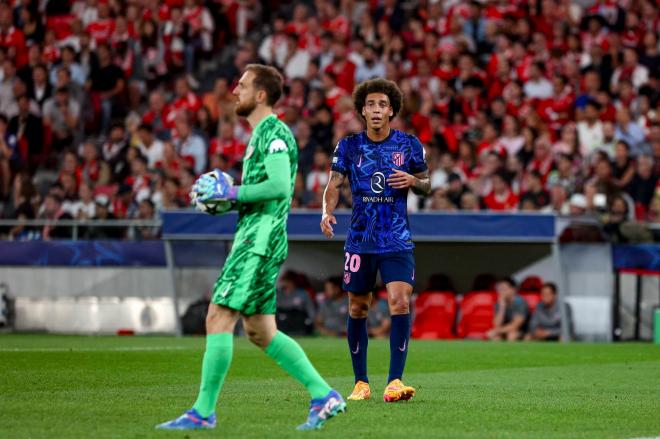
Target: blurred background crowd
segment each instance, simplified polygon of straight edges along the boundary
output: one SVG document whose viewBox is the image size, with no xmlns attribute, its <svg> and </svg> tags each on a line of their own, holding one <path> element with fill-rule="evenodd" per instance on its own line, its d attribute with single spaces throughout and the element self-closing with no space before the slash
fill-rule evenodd
<svg viewBox="0 0 660 439">
<path fill-rule="evenodd" d="M 539 211 L 573 215 L 592 215 L 605 222 L 614 240 L 627 241 L 624 222 L 660 220 L 660 119 L 658 115 L 660 70 L 660 8 L 653 0 L 501 0 L 485 1 L 429 0 L 331 0 L 295 1 L 221 0 L 13 0 L 0 2 L 0 216 L 5 218 L 154 219 L 160 210 L 187 206 L 190 184 L 204 171 L 218 167 L 240 180 L 242 155 L 251 133 L 248 124 L 234 115 L 232 90 L 246 64 L 259 61 L 277 66 L 284 74 L 287 87 L 275 111 L 295 132 L 300 154 L 293 207 L 320 208 L 333 148 L 340 137 L 363 129 L 362 121 L 353 111 L 351 92 L 358 82 L 378 76 L 396 81 L 405 94 L 404 108 L 393 127 L 415 133 L 425 146 L 432 179 L 433 195 L 423 200 L 410 194 L 409 211 Z M 67 229 L 16 227 L 0 232 L 14 239 L 48 239 L 67 236 Z M 86 231 L 89 238 L 124 238 L 121 228 Z M 343 192 L 340 207 L 352 206 L 348 186 Z M 157 237 L 157 231 L 143 228 L 136 238 Z"/>
</svg>

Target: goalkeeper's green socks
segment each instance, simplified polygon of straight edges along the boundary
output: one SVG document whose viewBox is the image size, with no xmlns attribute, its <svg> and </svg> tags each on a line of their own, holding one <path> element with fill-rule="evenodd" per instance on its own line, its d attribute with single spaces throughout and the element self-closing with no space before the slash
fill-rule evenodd
<svg viewBox="0 0 660 439">
<path fill-rule="evenodd" d="M 266 354 L 273 359 L 294 378 L 304 385 L 311 395 L 312 399 L 323 398 L 330 392 L 331 388 L 315 369 L 298 343 L 278 330 L 275 336 L 265 350 Z"/>
<path fill-rule="evenodd" d="M 233 352 L 233 333 L 220 333 L 218 334 L 209 334 L 206 338 L 206 349 L 203 360 L 201 384 L 198 397 L 193 407 L 200 415 L 206 418 L 215 411 L 219 393 L 223 384 L 231 363 Z"/>
</svg>

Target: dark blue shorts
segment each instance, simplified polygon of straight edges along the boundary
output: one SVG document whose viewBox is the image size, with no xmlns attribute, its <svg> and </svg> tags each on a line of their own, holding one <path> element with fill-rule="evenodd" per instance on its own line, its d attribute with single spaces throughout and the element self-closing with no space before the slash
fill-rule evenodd
<svg viewBox="0 0 660 439">
<path fill-rule="evenodd" d="M 349 292 L 356 294 L 367 294 L 373 291 L 376 281 L 377 274 L 380 270 L 381 280 L 386 284 L 396 281 L 402 281 L 414 286 L 415 270 L 415 263 L 412 251 L 403 251 L 399 252 L 394 252 L 378 254 L 361 254 L 345 252 L 344 263 L 343 290 Z"/>
</svg>

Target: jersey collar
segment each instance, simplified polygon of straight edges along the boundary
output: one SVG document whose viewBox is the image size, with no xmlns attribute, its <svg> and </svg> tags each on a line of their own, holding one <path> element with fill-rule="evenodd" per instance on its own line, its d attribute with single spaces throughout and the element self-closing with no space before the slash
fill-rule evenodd
<svg viewBox="0 0 660 439">
<path fill-rule="evenodd" d="M 253 133 L 257 133 L 264 124 L 270 119 L 275 119 L 277 118 L 276 114 L 272 113 L 271 114 L 265 117 L 259 122 L 255 128 L 254 127 Z"/>
</svg>

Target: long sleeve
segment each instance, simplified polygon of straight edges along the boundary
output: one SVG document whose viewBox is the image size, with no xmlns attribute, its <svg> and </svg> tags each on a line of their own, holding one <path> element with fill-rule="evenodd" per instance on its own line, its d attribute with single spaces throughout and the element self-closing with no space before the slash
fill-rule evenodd
<svg viewBox="0 0 660 439">
<path fill-rule="evenodd" d="M 238 201 L 244 203 L 250 203 L 287 198 L 291 196 L 291 168 L 289 154 L 276 154 L 267 156 L 264 162 L 267 176 L 266 180 L 257 184 L 247 185 L 241 185 L 238 192 Z"/>
</svg>

